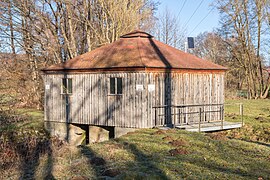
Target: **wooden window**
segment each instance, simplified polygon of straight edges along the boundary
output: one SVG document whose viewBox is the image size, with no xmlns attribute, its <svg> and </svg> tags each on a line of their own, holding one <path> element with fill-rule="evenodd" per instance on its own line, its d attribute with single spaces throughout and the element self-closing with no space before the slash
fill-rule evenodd
<svg viewBox="0 0 270 180">
<path fill-rule="evenodd" d="M 119 95 L 122 94 L 122 78 L 110 78 L 110 94 L 114 95 L 117 94 Z"/>
<path fill-rule="evenodd" d="M 62 80 L 62 84 L 61 93 L 64 94 L 72 94 L 72 79 L 70 78 L 63 78 Z"/>
</svg>

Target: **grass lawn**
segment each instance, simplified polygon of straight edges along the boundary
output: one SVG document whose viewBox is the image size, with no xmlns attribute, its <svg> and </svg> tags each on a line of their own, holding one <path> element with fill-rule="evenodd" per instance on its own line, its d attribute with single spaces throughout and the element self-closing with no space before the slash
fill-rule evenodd
<svg viewBox="0 0 270 180">
<path fill-rule="evenodd" d="M 244 122 L 247 124 L 257 126 L 255 125 L 263 124 L 265 125 L 270 124 L 270 101 L 269 99 L 265 100 L 249 100 L 244 99 L 240 100 L 226 100 L 225 105 L 225 113 L 231 115 L 236 115 L 236 120 L 240 121 L 239 110 L 239 104 L 237 103 L 243 103 L 244 109 Z M 228 119 L 230 119 L 232 120 L 229 116 Z"/>
<path fill-rule="evenodd" d="M 12 131 L 23 129 L 27 129 L 31 128 L 35 129 L 39 129 L 43 128 L 43 120 L 44 118 L 43 111 L 38 110 L 34 109 L 21 109 L 11 110 L 6 108 L 2 108 L 4 109 L 0 114 L 1 123 L 0 124 L 0 132 L 3 132 L 9 130 L 9 131 L 14 130 Z"/>
<path fill-rule="evenodd" d="M 245 127 L 240 129 L 216 133 L 205 133 L 188 132 L 181 130 L 169 130 L 165 131 L 154 129 L 142 129 L 137 131 L 109 141 L 76 147 L 72 147 L 65 144 L 60 145 L 50 141 L 50 149 L 38 155 L 36 163 L 30 163 L 31 171 L 28 171 L 20 165 L 7 169 L 0 169 L 0 179 L 17 179 L 21 177 L 40 179 L 68 179 L 76 177 L 78 179 L 108 179 L 112 178 L 119 179 L 256 179 L 261 178 L 266 179 L 270 179 L 270 146 L 269 141 L 270 127 L 270 104 L 269 100 L 227 100 L 226 103 L 244 103 L 244 115 Z M 30 110 L 20 110 L 20 113 L 27 113 L 32 119 L 20 124 L 21 129 L 28 128 L 39 127 L 42 122 L 42 113 Z M 238 106 L 225 106 L 226 120 L 231 121 L 239 121 Z"/>
<path fill-rule="evenodd" d="M 80 148 L 82 159 L 88 159 L 90 163 L 87 165 L 91 168 L 98 167 L 93 169 L 95 175 L 102 176 L 104 172 L 109 169 L 113 172 L 119 172 L 118 178 L 123 179 L 140 179 L 144 178 L 155 179 L 179 179 L 183 178 L 192 179 L 256 179 L 261 176 L 266 179 L 270 179 L 270 151 L 269 146 L 232 139 L 228 139 L 224 136 L 209 134 L 192 133 L 180 130 L 161 131 L 145 129 L 136 132 L 108 142 L 94 144 L 89 146 L 84 146 Z M 95 162 L 92 157 L 98 157 L 104 160 L 103 166 L 95 166 Z M 80 172 L 80 167 L 76 169 Z M 77 174 L 83 174 L 82 171 Z"/>
<path fill-rule="evenodd" d="M 265 143 L 270 143 L 270 101 L 269 99 L 265 100 L 247 100 L 243 99 L 245 100 L 226 100 L 226 104 L 230 104 L 229 105 L 225 105 L 225 120 L 230 121 L 238 122 L 242 120 L 239 114 L 239 104 L 235 104 L 240 102 L 243 103 L 244 109 L 244 115 L 243 117 L 245 125 L 243 128 L 235 130 L 230 131 L 226 131 L 229 136 L 233 138 L 243 139 L 244 140 L 253 141 L 257 142 L 257 141 Z"/>
</svg>

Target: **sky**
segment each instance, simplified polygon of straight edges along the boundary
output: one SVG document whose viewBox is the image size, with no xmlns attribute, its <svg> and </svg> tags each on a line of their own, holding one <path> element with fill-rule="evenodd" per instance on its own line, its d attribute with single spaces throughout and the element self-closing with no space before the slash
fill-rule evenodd
<svg viewBox="0 0 270 180">
<path fill-rule="evenodd" d="M 165 11 L 166 7 L 170 12 L 172 14 L 178 17 L 180 25 L 186 27 L 187 31 L 187 36 L 191 37 L 195 37 L 199 34 L 206 31 L 210 32 L 211 31 L 219 26 L 219 15 L 218 10 L 217 10 L 211 6 L 210 6 L 213 2 L 215 0 L 159 0 L 160 4 L 158 8 L 157 14 L 161 13 L 161 14 Z"/>
</svg>

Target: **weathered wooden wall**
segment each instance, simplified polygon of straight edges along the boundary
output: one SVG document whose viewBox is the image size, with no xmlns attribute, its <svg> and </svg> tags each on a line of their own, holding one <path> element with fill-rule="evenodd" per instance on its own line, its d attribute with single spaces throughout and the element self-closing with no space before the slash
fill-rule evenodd
<svg viewBox="0 0 270 180">
<path fill-rule="evenodd" d="M 200 104 L 220 104 L 224 103 L 224 73 L 162 73 L 158 72 L 154 73 L 148 72 L 124 72 L 120 73 L 94 73 L 72 74 L 45 74 L 44 77 L 46 89 L 45 87 L 45 121 L 51 121 L 75 123 L 122 127 L 143 128 L 155 126 L 154 117 L 153 106 L 165 105 Z M 109 95 L 109 77 L 123 77 L 123 95 Z M 71 96 L 61 95 L 61 88 L 62 78 L 73 78 L 73 92 Z M 148 84 L 155 84 L 155 91 L 149 93 L 148 88 Z M 137 83 L 143 85 L 143 91 L 137 91 L 136 87 Z"/>
</svg>

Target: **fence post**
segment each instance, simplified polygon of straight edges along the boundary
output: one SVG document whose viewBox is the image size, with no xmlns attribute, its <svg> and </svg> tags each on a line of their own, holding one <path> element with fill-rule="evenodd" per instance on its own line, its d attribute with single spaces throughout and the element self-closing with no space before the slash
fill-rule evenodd
<svg viewBox="0 0 270 180">
<path fill-rule="evenodd" d="M 200 116 L 199 121 L 199 132 L 201 132 L 201 122 L 202 116 L 201 118 L 202 114 L 202 108 L 199 108 L 199 118 Z"/>
<path fill-rule="evenodd" d="M 240 107 L 240 112 L 241 118 L 242 128 L 244 124 L 243 119 L 243 104 L 241 102 Z"/>
<path fill-rule="evenodd" d="M 223 118 L 223 107 L 221 105 L 220 110 L 220 116 L 221 124 L 221 128 L 222 130 L 224 125 Z"/>
</svg>

